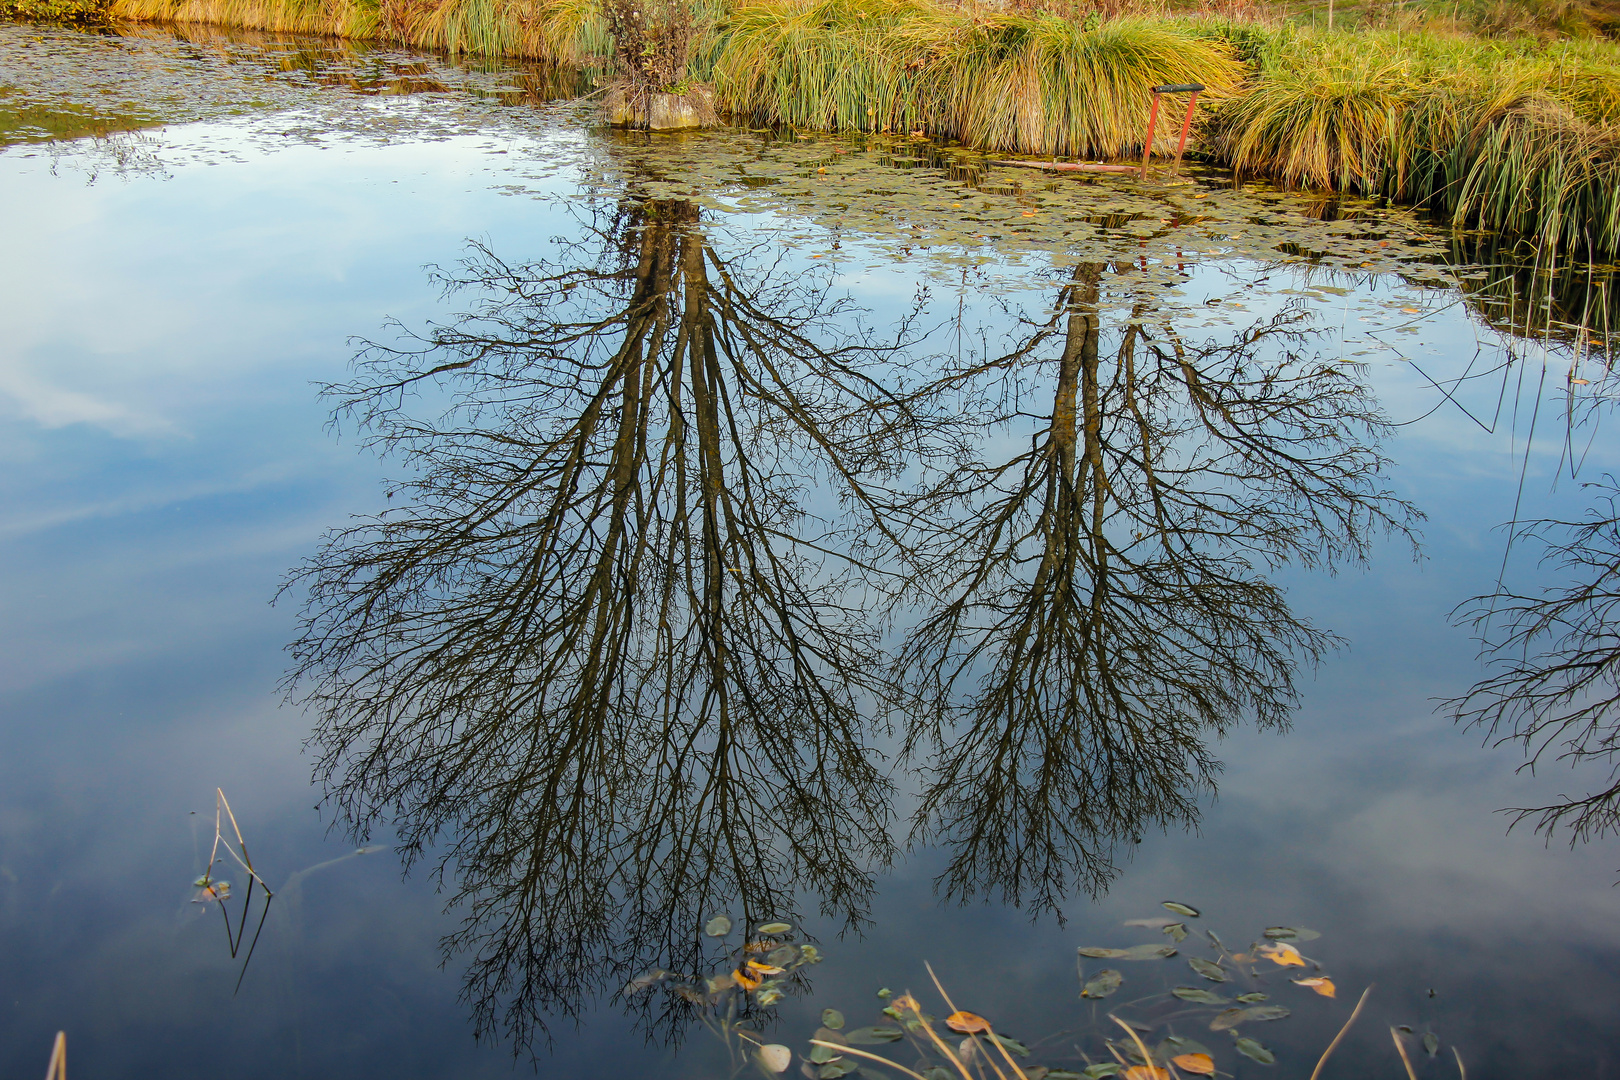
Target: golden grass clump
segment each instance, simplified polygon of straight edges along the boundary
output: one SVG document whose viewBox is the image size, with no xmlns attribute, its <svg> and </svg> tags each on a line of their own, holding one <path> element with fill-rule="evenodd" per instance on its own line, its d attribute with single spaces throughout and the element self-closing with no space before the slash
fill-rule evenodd
<svg viewBox="0 0 1620 1080">
<path fill-rule="evenodd" d="M 1232 46 L 1162 20 L 1118 19 L 1092 27 L 1048 13 L 975 12 L 921 0 L 746 0 L 718 28 L 705 56 L 721 102 L 754 121 L 833 130 L 920 130 L 982 148 L 1046 154 L 1117 158 L 1139 153 L 1151 98 L 1148 87 L 1162 83 L 1201 82 L 1217 97 L 1236 88 L 1244 72 Z"/>
</svg>

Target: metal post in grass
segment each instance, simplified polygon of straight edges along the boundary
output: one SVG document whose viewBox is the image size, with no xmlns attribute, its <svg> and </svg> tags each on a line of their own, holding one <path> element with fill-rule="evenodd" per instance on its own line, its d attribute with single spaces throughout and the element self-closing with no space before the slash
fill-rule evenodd
<svg viewBox="0 0 1620 1080">
<path fill-rule="evenodd" d="M 1161 94 L 1190 93 L 1188 104 L 1171 174 L 1178 174 L 1194 113 L 1198 94 L 1206 89 L 1204 84 L 1165 84 L 1152 87 L 1152 106 L 1144 144 L 1143 157 L 1140 174 L 1142 179 L 1146 179 L 1156 123 L 1159 110 L 1159 98 Z"/>
</svg>

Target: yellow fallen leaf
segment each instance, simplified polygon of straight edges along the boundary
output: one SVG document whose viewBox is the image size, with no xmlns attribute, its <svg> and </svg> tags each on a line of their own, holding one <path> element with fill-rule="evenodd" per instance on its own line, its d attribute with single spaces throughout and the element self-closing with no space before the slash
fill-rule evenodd
<svg viewBox="0 0 1620 1080">
<path fill-rule="evenodd" d="M 1258 950 L 1260 954 L 1270 959 L 1280 966 L 1306 966 L 1302 955 L 1292 946 L 1283 942 L 1278 942 L 1273 944 L 1261 946 Z"/>
<path fill-rule="evenodd" d="M 1311 977 L 1291 980 L 1298 985 L 1310 988 L 1320 995 L 1332 998 L 1336 996 L 1336 987 L 1330 978 L 1324 977 Z"/>
<path fill-rule="evenodd" d="M 958 1011 L 946 1018 L 946 1024 L 952 1030 L 963 1033 L 975 1033 L 990 1030 L 990 1024 L 986 1019 L 970 1012 Z"/>
<path fill-rule="evenodd" d="M 1179 1055 L 1172 1059 L 1172 1064 L 1184 1071 L 1193 1074 L 1211 1076 L 1215 1075 L 1215 1066 L 1212 1058 L 1209 1054 L 1195 1053 Z"/>
<path fill-rule="evenodd" d="M 785 969 L 751 959 L 747 961 L 745 966 L 753 973 L 764 975 L 782 974 Z"/>
<path fill-rule="evenodd" d="M 1584 386 L 1589 384 L 1589 380 L 1578 378 L 1573 378 L 1569 380 L 1573 385 L 1580 385 Z"/>
<path fill-rule="evenodd" d="M 1022 213 L 1022 217 L 1033 217 L 1037 215 L 1037 212 L 1033 210 L 1027 210 Z"/>
<path fill-rule="evenodd" d="M 736 984 L 743 987 L 746 990 L 752 990 L 758 987 L 763 980 L 756 978 L 752 978 L 739 969 L 732 973 L 732 977 Z"/>
<path fill-rule="evenodd" d="M 1170 1080 L 1170 1074 L 1167 1070 L 1152 1066 L 1140 1065 L 1130 1067 L 1122 1074 L 1125 1080 Z"/>
<path fill-rule="evenodd" d="M 1421 309 L 1413 307 L 1402 307 L 1399 309 L 1402 313 L 1415 314 L 1421 313 Z"/>
</svg>

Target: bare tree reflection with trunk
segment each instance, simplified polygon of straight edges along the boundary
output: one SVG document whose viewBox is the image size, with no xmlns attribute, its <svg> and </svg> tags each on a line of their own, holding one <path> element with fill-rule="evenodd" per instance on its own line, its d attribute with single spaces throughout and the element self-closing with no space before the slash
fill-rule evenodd
<svg viewBox="0 0 1620 1080">
<path fill-rule="evenodd" d="M 820 895 L 823 913 L 855 926 L 865 917 L 875 869 L 889 859 L 890 778 L 869 738 L 888 698 L 875 628 L 849 601 L 845 570 L 829 555 L 809 499 L 854 474 L 881 474 L 910 439 L 907 404 L 861 373 L 886 347 L 850 323 L 846 308 L 796 276 L 737 270 L 714 251 L 686 202 L 632 202 L 564 254 L 579 265 L 510 265 L 483 247 L 441 280 L 452 293 L 471 292 L 478 305 L 406 348 L 371 345 L 353 382 L 329 388 L 346 416 L 409 471 L 403 506 L 334 534 L 296 579 L 310 591 L 304 633 L 295 645 L 291 692 L 318 711 L 319 776 L 344 820 L 359 834 L 384 821 L 398 829 L 411 860 L 431 855 L 464 920 L 447 949 L 471 957 L 466 989 L 483 1034 L 503 1030 L 524 1046 L 545 1012 L 564 1012 L 644 966 L 698 967 L 705 913 L 792 917 L 799 888 Z M 442 416 L 413 419 L 420 394 L 447 397 Z"/>
<path fill-rule="evenodd" d="M 1304 312 L 1290 309 L 1225 341 L 1194 348 L 1139 297 L 1106 349 L 1099 290 L 1109 266 L 1077 265 L 1049 317 L 1007 354 L 951 372 L 942 382 L 971 397 L 990 429 L 1027 432 L 1027 449 L 940 476 L 922 498 L 895 502 L 915 576 L 908 598 L 923 609 L 894 666 L 933 707 L 912 716 L 905 749 L 924 765 L 925 784 L 912 838 L 943 844 L 951 858 L 938 884 L 961 900 L 981 893 L 1051 911 L 1076 889 L 1097 894 L 1113 876 L 1118 842 L 1139 839 L 1142 829 L 1195 823 L 1201 793 L 1212 793 L 1218 766 L 1208 744 L 1248 715 L 1264 728 L 1284 729 L 1294 706 L 1296 664 L 1318 658 L 1334 639 L 1295 614 L 1266 572 L 1287 563 L 1328 568 L 1364 558 L 1371 535 L 1385 529 L 1409 537 L 1416 512 L 1384 487 L 1378 443 L 1387 426 L 1357 370 L 1327 364 L 1305 351 Z M 1030 416 L 1021 404 L 1045 394 L 1050 412 Z"/>
</svg>

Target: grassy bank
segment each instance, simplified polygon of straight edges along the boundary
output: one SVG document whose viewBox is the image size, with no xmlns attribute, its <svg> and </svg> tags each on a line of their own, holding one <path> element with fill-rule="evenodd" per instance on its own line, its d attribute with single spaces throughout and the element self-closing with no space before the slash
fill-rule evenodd
<svg viewBox="0 0 1620 1080">
<path fill-rule="evenodd" d="M 1125 17 L 952 5 L 935 0 L 741 0 L 709 11 L 691 75 L 714 85 L 719 106 L 745 122 L 826 130 L 913 131 L 990 150 L 1125 160 L 1140 155 L 1152 84 L 1204 82 L 1196 149 L 1218 164 L 1292 185 L 1358 192 L 1428 206 L 1457 224 L 1529 235 L 1564 252 L 1620 252 L 1620 48 L 1607 36 L 1608 10 L 1561 0 L 1471 0 L 1431 12 L 1368 0 L 1339 7 L 1339 30 L 1328 31 L 1319 11 L 1249 10 L 1244 20 L 1154 13 Z M 597 0 L 0 0 L 0 13 L 82 6 L 101 17 L 317 33 L 395 41 L 431 49 L 527 57 L 602 67 L 611 46 Z M 1161 123 L 1159 153 L 1171 147 L 1178 125 Z"/>
</svg>

